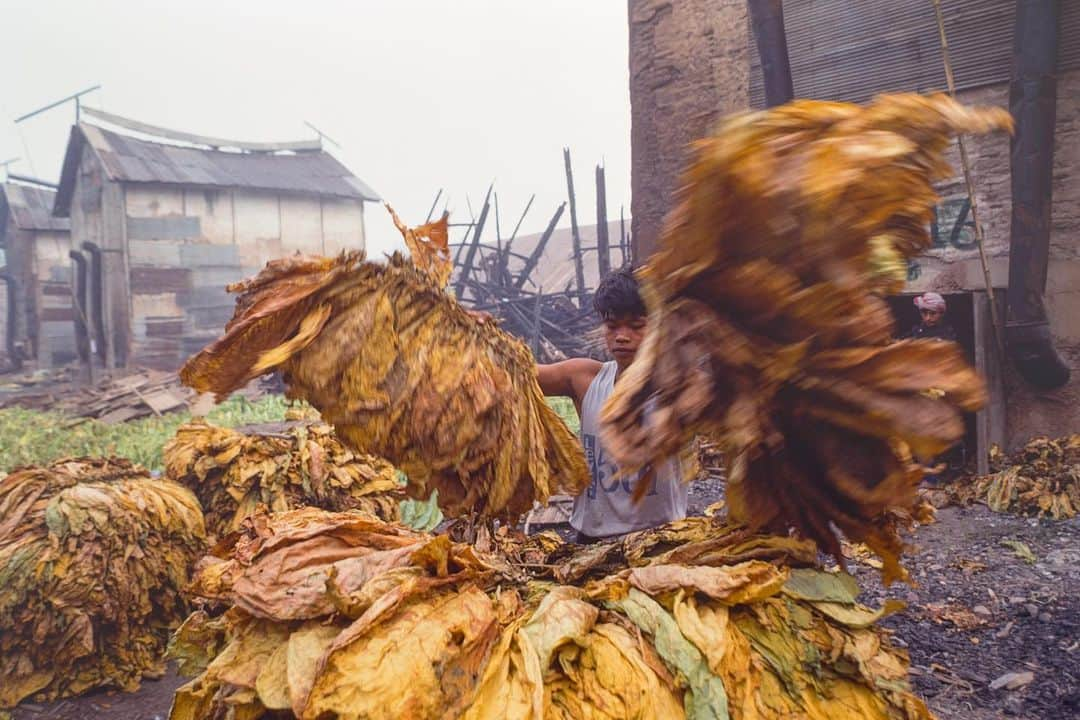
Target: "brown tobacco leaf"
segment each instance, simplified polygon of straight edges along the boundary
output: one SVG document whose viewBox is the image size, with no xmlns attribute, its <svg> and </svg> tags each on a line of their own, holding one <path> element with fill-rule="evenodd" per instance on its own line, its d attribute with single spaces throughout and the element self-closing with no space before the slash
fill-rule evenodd
<svg viewBox="0 0 1080 720">
<path fill-rule="evenodd" d="M 179 625 L 188 611 L 180 593 L 190 568 L 205 546 L 202 514 L 194 496 L 180 485 L 151 478 L 149 473 L 125 460 L 80 458 L 58 461 L 47 467 L 19 468 L 0 480 L 0 714 L 28 697 L 43 701 L 76 695 L 97 687 L 116 687 L 133 692 L 144 677 L 158 677 L 166 670 L 162 658 L 169 631 Z"/>
<path fill-rule="evenodd" d="M 449 249 L 448 214 L 444 214 L 439 220 L 411 229 L 404 224 L 390 205 L 386 204 L 396 228 L 401 232 L 413 263 L 417 268 L 430 276 L 436 286 L 445 287 L 451 276 L 453 264 Z"/>
<path fill-rule="evenodd" d="M 954 344 L 920 340 L 890 344 L 894 321 L 881 293 L 898 289 L 897 267 L 929 246 L 928 224 L 936 196 L 932 184 L 949 176 L 943 153 L 952 134 L 1011 128 L 1009 113 L 999 109 L 967 109 L 945 96 L 882 96 L 867 106 L 806 100 L 728 119 L 716 135 L 699 142 L 656 253 L 642 272 L 651 319 L 641 349 L 604 410 L 603 442 L 622 467 L 639 468 L 675 452 L 699 432 L 717 439 L 729 463 L 729 501 L 732 514 L 751 525 L 784 532 L 791 526 L 838 554 L 837 531 L 883 555 L 886 579 L 901 577 L 896 509 L 910 509 L 922 471 L 912 456 L 929 457 L 955 442 L 964 432 L 960 413 L 979 407 L 985 398 L 981 382 Z"/>
<path fill-rule="evenodd" d="M 291 397 L 303 398 L 318 409 L 349 448 L 386 458 L 408 475 L 410 495 L 426 499 L 437 489 L 439 504 L 450 514 L 476 513 L 486 517 L 520 515 L 555 492 L 579 493 L 589 481 L 587 468 L 577 439 L 545 401 L 536 380 L 535 362 L 525 345 L 490 323 L 476 322 L 432 277 L 442 278 L 441 270 L 419 270 L 398 254 L 383 264 L 363 261 L 361 254 L 347 254 L 333 260 L 292 258 L 271 262 L 257 278 L 241 285 L 236 314 L 224 337 L 189 360 L 180 373 L 185 383 L 201 391 L 214 392 L 220 399 L 263 371 L 282 370 Z"/>
</svg>

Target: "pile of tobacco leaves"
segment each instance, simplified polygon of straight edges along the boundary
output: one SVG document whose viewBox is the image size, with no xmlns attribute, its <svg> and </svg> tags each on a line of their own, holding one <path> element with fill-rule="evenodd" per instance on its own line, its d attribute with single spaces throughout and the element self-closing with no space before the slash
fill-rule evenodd
<svg viewBox="0 0 1080 720">
<path fill-rule="evenodd" d="M 218 537 L 233 531 L 261 505 L 274 512 L 305 506 L 313 506 L 336 511 L 357 509 L 383 520 L 402 520 L 416 529 L 431 530 L 443 519 L 435 502 L 420 503 L 406 499 L 403 476 L 389 462 L 377 457 L 351 451 L 340 442 L 329 425 L 321 423 L 297 425 L 277 433 L 239 431 L 195 421 L 181 427 L 164 449 L 166 477 L 191 489 L 201 502 L 208 532 Z"/>
<path fill-rule="evenodd" d="M 205 605 L 189 617 L 173 639 L 169 653 L 194 680 L 177 691 L 170 719 L 256 718 L 709 718 L 928 719 L 928 710 L 907 686 L 907 659 L 874 624 L 894 606 L 875 610 L 860 606 L 852 577 L 820 569 L 813 542 L 754 533 L 718 518 L 700 517 L 629 535 L 616 542 L 586 547 L 563 544 L 555 535 L 519 536 L 502 528 L 470 545 L 380 522 L 355 512 L 335 513 L 309 508 L 270 515 L 256 514 L 199 566 L 191 590 Z"/>
<path fill-rule="evenodd" d="M 1010 456 L 995 444 L 991 450 L 991 474 L 961 479 L 944 487 L 928 489 L 925 493 L 930 501 L 938 506 L 954 503 L 963 504 L 982 502 L 996 512 L 1008 512 L 1037 517 L 1047 517 L 1058 520 L 1076 517 L 1080 508 L 1080 433 L 1056 439 L 1038 435 Z"/>
<path fill-rule="evenodd" d="M 0 709 L 9 708 L 27 698 L 46 700 L 70 696 L 104 685 L 135 691 L 143 677 L 159 677 L 164 671 L 163 656 L 168 636 L 190 612 L 180 595 L 194 561 L 206 551 L 203 517 L 196 498 L 184 487 L 155 478 L 123 459 L 67 459 L 51 465 L 18 469 L 0 480 Z"/>
</svg>

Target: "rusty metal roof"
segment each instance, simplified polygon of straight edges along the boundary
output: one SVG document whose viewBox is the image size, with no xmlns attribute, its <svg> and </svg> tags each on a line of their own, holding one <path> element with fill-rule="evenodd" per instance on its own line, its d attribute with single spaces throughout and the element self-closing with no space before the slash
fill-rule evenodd
<svg viewBox="0 0 1080 720">
<path fill-rule="evenodd" d="M 86 123 L 73 126 L 66 154 L 55 209 L 56 215 L 65 216 L 69 214 L 72 193 L 83 148 L 88 145 L 100 161 L 109 180 L 125 183 L 175 185 L 209 188 L 245 188 L 293 194 L 337 197 L 372 201 L 379 200 L 378 194 L 326 151 L 283 153 L 230 152 L 151 141 L 117 133 Z"/>
<path fill-rule="evenodd" d="M 56 193 L 48 188 L 10 182 L 0 185 L 0 233 L 2 233 L 9 217 L 16 229 L 26 230 L 70 231 L 70 221 L 66 218 L 54 217 L 52 213 Z"/>
</svg>

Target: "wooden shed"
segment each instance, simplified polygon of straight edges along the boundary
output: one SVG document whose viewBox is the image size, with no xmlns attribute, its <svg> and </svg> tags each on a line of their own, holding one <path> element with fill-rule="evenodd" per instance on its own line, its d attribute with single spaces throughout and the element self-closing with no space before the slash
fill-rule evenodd
<svg viewBox="0 0 1080 720">
<path fill-rule="evenodd" d="M 70 218 L 73 248 L 84 254 L 90 284 L 86 312 L 98 362 L 110 367 L 139 366 L 175 370 L 186 357 L 217 336 L 233 311 L 233 300 L 225 291 L 226 285 L 257 273 L 268 260 L 298 252 L 332 255 L 347 249 L 365 248 L 364 202 L 379 200 L 377 194 L 314 141 L 278 144 L 250 143 L 203 137 L 157 128 L 94 110 L 83 115 L 123 128 L 124 134 L 82 121 L 71 129 L 54 214 Z"/>
<path fill-rule="evenodd" d="M 69 220 L 52 216 L 55 192 L 45 184 L 10 182 L 0 185 L 0 246 L 3 252 L 0 271 L 5 286 L 0 288 L 0 352 L 8 358 L 7 366 L 27 362 L 46 367 L 66 364 L 75 358 L 69 259 L 70 243 Z"/>
</svg>

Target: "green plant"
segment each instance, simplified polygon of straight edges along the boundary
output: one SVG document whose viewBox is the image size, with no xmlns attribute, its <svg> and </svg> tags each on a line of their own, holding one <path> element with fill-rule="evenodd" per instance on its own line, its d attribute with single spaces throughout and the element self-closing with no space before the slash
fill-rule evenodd
<svg viewBox="0 0 1080 720">
<path fill-rule="evenodd" d="M 45 464 L 66 456 L 118 456 L 127 458 L 152 470 L 160 470 L 162 466 L 162 448 L 172 437 L 179 426 L 192 419 L 189 412 L 172 413 L 161 417 L 151 417 L 118 424 L 108 424 L 93 420 L 81 420 L 56 412 L 45 412 L 15 408 L 0 409 L 0 472 L 6 472 L 17 466 Z M 252 402 L 241 396 L 234 396 L 208 412 L 207 419 L 216 424 L 229 427 L 283 420 L 289 403 L 281 396 L 268 396 Z"/>
<path fill-rule="evenodd" d="M 579 434 L 580 430 L 580 422 L 579 417 L 573 402 L 569 397 L 561 396 L 556 397 L 548 397 L 547 401 L 550 407 L 555 410 L 566 424 L 575 434 Z"/>
</svg>

